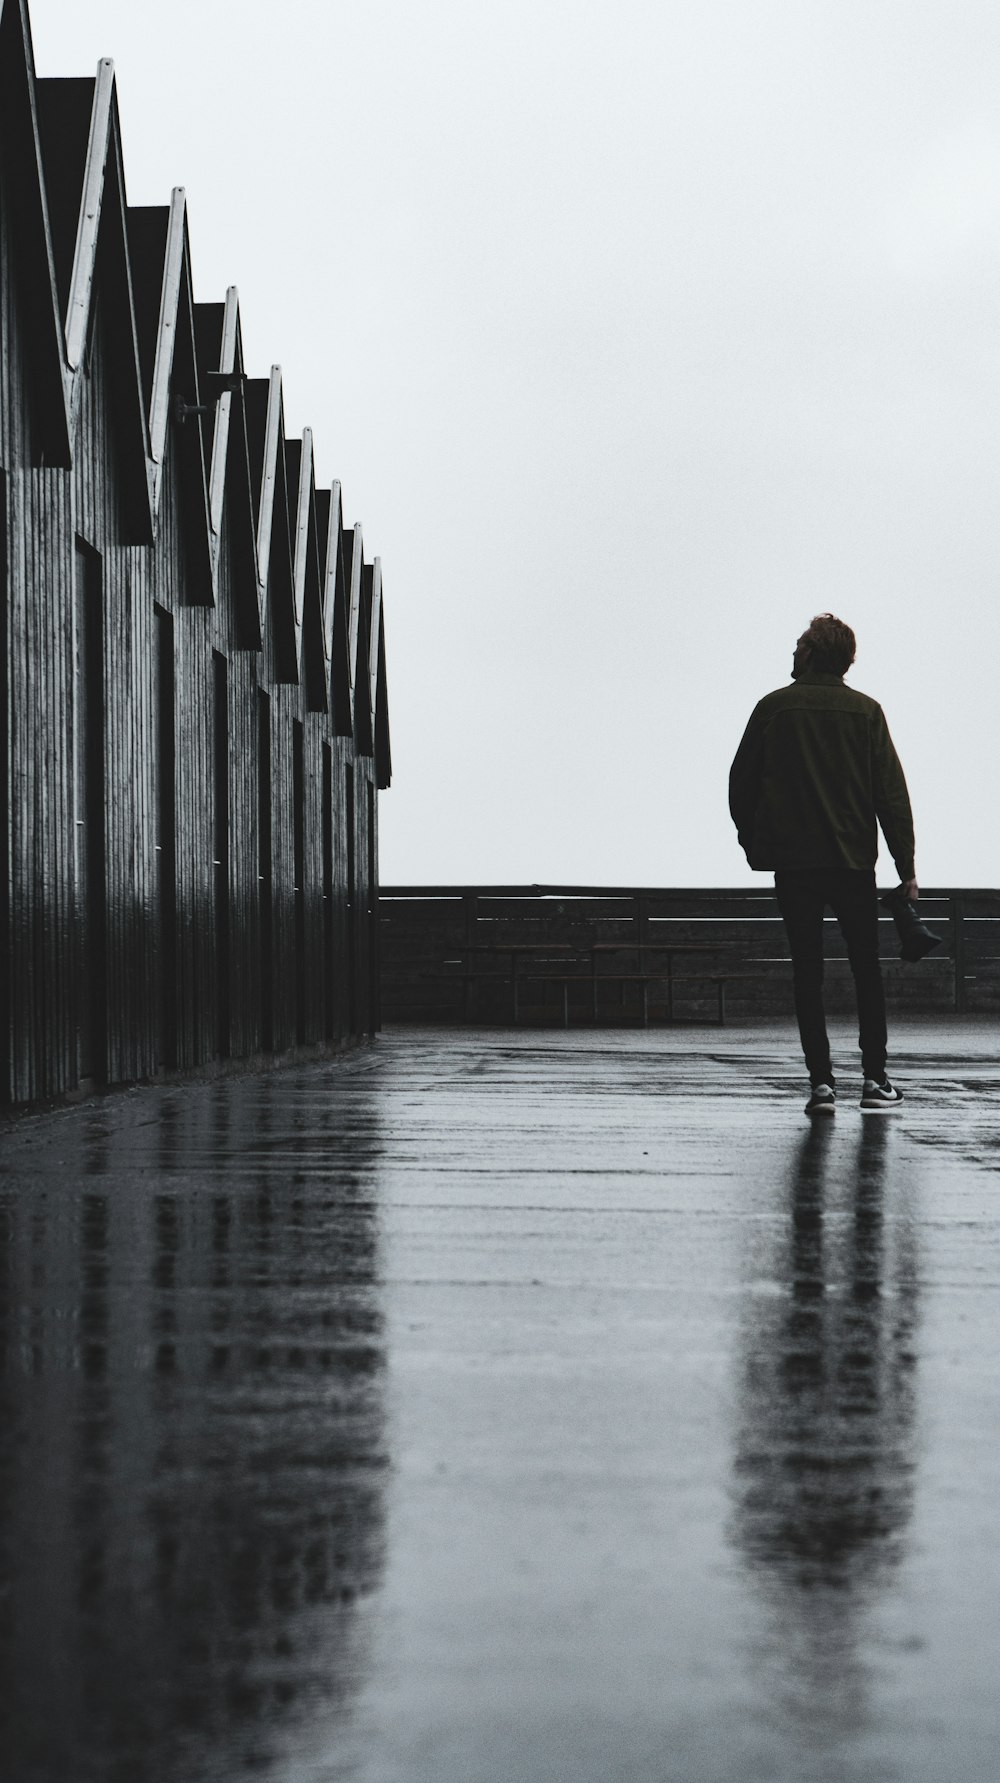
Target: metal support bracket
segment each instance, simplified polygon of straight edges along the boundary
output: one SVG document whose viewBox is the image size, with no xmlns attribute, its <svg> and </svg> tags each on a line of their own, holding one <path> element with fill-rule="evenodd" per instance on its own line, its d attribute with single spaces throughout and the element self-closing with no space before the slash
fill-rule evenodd
<svg viewBox="0 0 1000 1783">
<path fill-rule="evenodd" d="M 215 406 L 221 396 L 227 393 L 242 394 L 247 374 L 236 371 L 228 372 L 208 371 L 201 375 L 211 399 L 208 403 L 189 404 L 178 394 L 174 396 L 173 407 L 174 420 L 181 425 L 189 418 L 198 415 L 208 415 L 214 412 Z"/>
</svg>

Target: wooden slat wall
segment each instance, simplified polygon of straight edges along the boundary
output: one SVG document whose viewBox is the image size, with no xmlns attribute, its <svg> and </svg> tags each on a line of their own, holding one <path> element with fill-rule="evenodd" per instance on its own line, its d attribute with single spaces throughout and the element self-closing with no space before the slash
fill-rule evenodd
<svg viewBox="0 0 1000 1783">
<path fill-rule="evenodd" d="M 11 1071 L 31 1099 L 55 1094 L 72 1047 L 73 1015 L 74 836 L 71 767 L 71 658 L 74 537 L 71 492 L 64 472 L 14 473 L 8 477 L 8 547 L 6 667 L 9 747 L 8 788 L 10 835 L 8 927 L 3 965 L 10 987 Z M 44 603 L 33 598 L 40 585 L 47 589 Z"/>
<path fill-rule="evenodd" d="M 4 671 L 0 676 L 0 945 L 3 949 L 0 974 L 0 1086 L 10 1085 L 12 1077 L 12 986 L 10 966 L 11 920 L 11 898 L 13 857 L 11 828 L 10 713 L 8 675 Z M 8 484 L 6 472 L 0 467 L 0 644 L 5 662 L 10 656 L 9 579 Z"/>
<path fill-rule="evenodd" d="M 295 923 L 293 789 L 293 711 L 285 687 L 276 687 L 272 704 L 272 811 L 273 879 L 272 928 L 274 959 L 273 1009 L 274 1013 L 274 1041 L 277 1051 L 294 1046 L 296 1038 L 295 977 Z"/>
<path fill-rule="evenodd" d="M 729 1017 L 789 1014 L 791 1006 L 790 963 L 786 938 L 773 891 L 543 887 L 386 887 L 379 895 L 382 1013 L 385 1021 L 447 1023 L 468 1019 L 504 1023 L 512 1019 L 511 961 L 502 948 L 514 944 L 588 949 L 592 944 L 656 942 L 711 950 L 674 959 L 674 1014 L 694 1019 L 714 1019 L 718 995 L 708 976 L 722 971 L 734 974 L 725 994 Z M 895 927 L 887 916 L 879 924 L 888 1007 L 917 1013 L 1000 1012 L 1000 891 L 932 889 L 921 895 L 921 914 L 944 938 L 941 949 L 916 965 L 900 962 Z M 853 1012 L 853 988 L 840 929 L 831 917 L 825 922 L 826 994 L 830 1012 Z M 548 962 L 523 960 L 522 973 L 565 972 L 583 981 L 571 990 L 571 1010 L 579 1020 L 593 1020 L 588 960 L 554 957 Z M 607 987 L 600 992 L 600 1021 L 610 1025 L 638 1020 L 642 1006 L 639 986 Z M 526 981 L 521 994 L 521 1020 L 562 1021 L 562 990 Z M 602 956 L 598 969 L 609 974 L 639 970 L 638 956 Z M 666 1009 L 664 985 L 650 985 L 651 1020 L 663 1019 Z M 647 955 L 644 970 L 664 974 L 665 963 Z"/>
<path fill-rule="evenodd" d="M 28 462 L 30 451 L 30 408 L 28 400 L 28 368 L 23 296 L 12 253 L 14 215 L 11 202 L 11 171 L 3 142 L 0 138 L 0 291 L 4 300 L 0 304 L 0 462 L 7 466 Z"/>
<path fill-rule="evenodd" d="M 259 1050 L 262 1044 L 260 1016 L 260 899 L 258 877 L 258 677 L 256 659 L 248 652 L 230 656 L 229 711 L 231 844 L 229 870 L 230 892 L 229 968 L 231 1025 L 230 1045 L 232 1056 L 245 1056 Z"/>
<path fill-rule="evenodd" d="M 351 948 L 349 904 L 346 780 L 348 767 L 354 768 L 353 750 L 348 738 L 336 737 L 332 746 L 332 811 L 333 889 L 334 909 L 332 926 L 334 959 L 343 962 L 343 970 L 335 970 L 333 989 L 334 1029 L 336 1036 L 347 1035 L 352 1028 L 350 980 L 354 964 Z"/>
<path fill-rule="evenodd" d="M 264 944 L 261 893 L 261 822 L 269 800 L 273 894 L 270 963 L 273 1052 L 361 1039 L 378 1021 L 371 971 L 377 945 L 375 817 L 378 766 L 358 729 L 345 735 L 344 712 L 309 710 L 329 672 L 304 654 L 324 644 L 306 635 L 295 681 L 276 652 L 274 613 L 268 608 L 263 649 L 241 647 L 257 592 L 248 582 L 247 515 L 237 536 L 229 505 L 240 479 L 228 479 L 213 605 L 205 603 L 206 499 L 192 472 L 199 428 L 210 460 L 213 420 L 169 421 L 152 544 L 136 545 L 135 491 L 146 481 L 133 370 L 120 325 L 125 231 L 115 224 L 99 254 L 86 358 L 81 370 L 71 468 L 51 469 L 40 462 L 45 431 L 33 409 L 33 368 L 52 340 L 34 333 L 19 264 L 25 250 L 21 202 L 11 205 L 10 121 L 0 120 L 0 715 L 0 822 L 4 839 L 0 891 L 0 1102 L 22 1105 L 88 1087 L 150 1078 L 165 1064 L 183 1071 L 261 1054 L 264 1047 Z M 89 900 L 83 865 L 80 738 L 85 696 L 99 734 L 104 799 L 101 897 Z M 157 650 L 172 649 L 173 711 L 163 722 L 173 741 L 172 873 L 168 889 L 176 918 L 172 956 L 164 944 L 157 800 L 169 779 L 159 758 L 161 723 Z M 83 687 L 79 632 L 83 577 L 97 589 L 100 685 Z M 81 1075 L 96 940 L 103 926 L 101 1047 Z M 178 358 L 171 398 L 197 396 L 189 351 Z M 270 698 L 270 775 L 261 789 L 261 691 Z M 275 507 L 273 558 L 292 550 L 284 504 Z M 354 848 L 347 849 L 347 769 L 354 778 Z M 219 687 L 224 687 L 224 769 L 216 755 Z M 44 425 L 52 434 L 51 391 L 69 371 L 50 367 Z M 296 778 L 301 791 L 300 874 L 296 879 Z M 215 795 L 227 793 L 221 858 Z M 149 338 L 149 268 L 140 333 Z M 172 1040 L 165 1024 L 170 1002 L 177 1018 Z M 295 771 L 295 734 L 301 735 L 301 774 Z"/>
</svg>

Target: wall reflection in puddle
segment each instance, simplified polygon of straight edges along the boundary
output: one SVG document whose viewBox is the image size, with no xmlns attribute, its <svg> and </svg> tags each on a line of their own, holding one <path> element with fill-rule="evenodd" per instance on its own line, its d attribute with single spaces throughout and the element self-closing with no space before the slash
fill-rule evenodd
<svg viewBox="0 0 1000 1783">
<path fill-rule="evenodd" d="M 766 1717 L 777 1711 L 818 1743 L 863 1728 L 870 1714 L 870 1680 L 864 1650 L 870 1615 L 903 1556 L 915 1485 L 915 1327 L 917 1316 L 917 1260 L 907 1181 L 894 1152 L 889 1118 L 869 1117 L 855 1140 L 816 1122 L 801 1142 L 789 1173 L 784 1205 L 788 1213 L 774 1254 L 762 1266 L 744 1327 L 731 1537 L 771 1612 L 755 1658 L 765 1675 L 755 1681 Z"/>
<path fill-rule="evenodd" d="M 0 1524 L 9 1590 L 0 1602 L 0 1744 L 17 1782 L 231 1778 L 244 1771 L 284 1777 L 290 1760 L 322 1740 L 332 1760 L 367 1665 L 364 1602 L 381 1580 L 386 1449 L 378 1216 L 374 1201 L 375 1115 L 359 1092 L 335 1103 L 328 1082 L 303 1080 L 296 1095 L 257 1079 L 164 1098 L 166 1120 L 117 1133 L 69 1119 L 67 1173 L 7 1183 L 0 1193 L 0 1417 Z"/>
</svg>

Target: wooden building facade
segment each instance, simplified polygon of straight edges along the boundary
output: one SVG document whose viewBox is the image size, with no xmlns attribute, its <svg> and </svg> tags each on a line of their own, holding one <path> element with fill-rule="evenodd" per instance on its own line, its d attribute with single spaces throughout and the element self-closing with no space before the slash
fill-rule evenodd
<svg viewBox="0 0 1000 1783">
<path fill-rule="evenodd" d="M 113 66 L 104 60 L 92 80 L 37 78 L 25 0 L 3 0 L 0 18 L 0 807 L 0 1099 L 9 1106 L 235 1059 L 347 1043 L 379 1025 L 377 793 L 390 779 L 381 570 L 364 555 L 361 527 L 344 527 L 340 485 L 317 487 L 312 436 L 285 436 L 281 373 L 246 376 L 236 288 L 215 304 L 194 302 L 184 190 L 160 208 L 127 204 Z"/>
</svg>

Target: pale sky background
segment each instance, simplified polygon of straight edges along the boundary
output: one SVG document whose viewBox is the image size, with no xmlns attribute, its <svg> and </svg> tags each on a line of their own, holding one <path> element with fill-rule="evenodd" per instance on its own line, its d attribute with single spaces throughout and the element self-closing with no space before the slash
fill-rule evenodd
<svg viewBox="0 0 1000 1783">
<path fill-rule="evenodd" d="M 727 768 L 753 703 L 788 677 L 793 640 L 814 612 L 832 607 L 860 636 L 851 683 L 882 701 L 909 779 L 916 814 L 918 875 L 925 884 L 1000 885 L 997 767 L 1000 546 L 1000 6 L 984 0 L 283 0 L 280 6 L 230 0 L 31 0 L 38 73 L 91 74 L 101 54 L 116 59 L 130 201 L 165 202 L 174 183 L 187 187 L 197 298 L 215 301 L 237 283 L 250 372 L 283 364 L 289 431 L 314 426 L 321 477 L 343 479 L 347 520 L 360 519 L 385 576 L 394 784 L 381 803 L 382 882 L 768 883 L 747 870 L 727 814 Z"/>
</svg>

